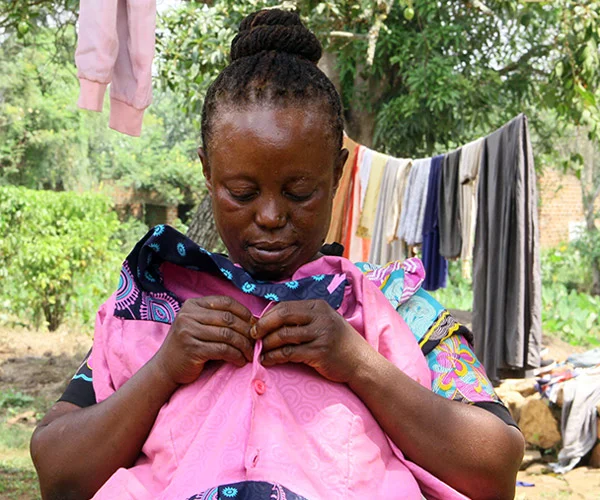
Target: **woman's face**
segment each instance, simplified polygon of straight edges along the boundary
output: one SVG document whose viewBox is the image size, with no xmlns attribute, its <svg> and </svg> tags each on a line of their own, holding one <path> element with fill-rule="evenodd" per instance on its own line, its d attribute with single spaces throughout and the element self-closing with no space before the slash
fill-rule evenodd
<svg viewBox="0 0 600 500">
<path fill-rule="evenodd" d="M 275 281 L 289 278 L 298 268 L 316 257 L 328 231 L 333 197 L 348 151 L 335 148 L 326 114 L 298 107 L 268 108 L 253 105 L 243 109 L 221 111 L 213 123 L 209 150 L 200 152 L 208 188 L 211 194 L 216 226 L 232 260 L 240 265 L 258 279 Z"/>
</svg>

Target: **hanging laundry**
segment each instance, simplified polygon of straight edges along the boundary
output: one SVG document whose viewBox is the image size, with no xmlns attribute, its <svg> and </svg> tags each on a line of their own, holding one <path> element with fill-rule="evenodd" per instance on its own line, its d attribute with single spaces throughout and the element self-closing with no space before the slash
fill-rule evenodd
<svg viewBox="0 0 600 500">
<path fill-rule="evenodd" d="M 344 251 L 343 256 L 354 262 L 367 262 L 370 245 L 370 240 L 366 240 L 356 235 L 360 216 L 361 196 L 361 189 L 360 170 L 364 161 L 365 153 L 368 153 L 371 158 L 372 151 L 363 146 L 359 146 L 351 176 L 349 206 L 347 216 L 344 243 Z"/>
<path fill-rule="evenodd" d="M 430 173 L 427 192 L 427 197 L 425 213 L 423 225 L 422 248 L 422 258 L 426 273 L 426 277 L 423 283 L 423 288 L 428 291 L 433 291 L 446 286 L 447 274 L 447 262 L 439 253 L 440 236 L 438 222 L 438 206 L 440 187 L 442 163 L 445 156 L 441 155 L 433 158 L 431 162 Z"/>
<path fill-rule="evenodd" d="M 565 473 L 574 468 L 580 461 L 595 445 L 597 438 L 597 411 L 596 406 L 600 401 L 600 375 L 591 375 L 583 374 L 563 384 L 563 404 L 561 422 L 561 434 L 563 438 L 563 446 L 558 455 L 558 462 L 550 465 L 555 473 Z"/>
<path fill-rule="evenodd" d="M 462 247 L 460 256 L 462 272 L 462 276 L 467 279 L 471 279 L 472 275 L 472 256 L 474 241 L 476 216 L 478 176 L 484 139 L 480 138 L 463 146 L 460 159 L 459 166 L 460 200 L 460 214 L 462 234 Z"/>
<path fill-rule="evenodd" d="M 359 163 L 359 171 L 358 171 L 360 199 L 359 209 L 361 213 L 362 212 L 366 195 L 368 183 L 369 183 L 372 162 L 375 152 L 369 148 L 365 147 L 362 153 L 361 160 Z"/>
<path fill-rule="evenodd" d="M 541 278 L 539 256 L 539 236 L 535 171 L 526 117 L 520 115 L 486 138 L 483 149 L 479 175 L 477 224 L 475 237 L 473 275 L 473 326 L 476 354 L 493 380 L 522 377 L 527 369 L 540 367 L 541 333 Z"/>
<path fill-rule="evenodd" d="M 378 202 L 369 258 L 370 263 L 383 265 L 394 260 L 404 260 L 407 256 L 404 242 L 396 238 L 397 227 L 399 223 L 403 195 L 405 190 L 406 181 L 412 164 L 411 160 L 403 159 L 389 158 L 385 167 L 381 185 L 381 191 Z"/>
<path fill-rule="evenodd" d="M 406 242 L 407 245 L 412 246 L 418 245 L 422 243 L 423 228 L 423 220 L 424 220 L 431 163 L 431 158 L 414 160 L 409 174 L 403 198 L 400 222 L 397 233 L 397 237 Z"/>
<path fill-rule="evenodd" d="M 447 259 L 453 259 L 459 256 L 462 248 L 462 239 L 460 213 L 459 192 L 460 188 L 459 179 L 459 164 L 461 153 L 461 148 L 446 155 L 443 161 L 440 184 L 438 221 L 440 234 L 440 254 Z"/>
<path fill-rule="evenodd" d="M 156 0 L 80 0 L 78 43 L 75 56 L 80 84 L 80 93 L 78 104 L 80 108 L 101 112 L 107 86 L 110 82 L 110 128 L 132 136 L 140 136 L 144 111 L 150 105 L 152 98 L 152 64 L 155 46 Z"/>
<path fill-rule="evenodd" d="M 361 171 L 361 191 L 365 186 L 364 197 L 361 205 L 362 209 L 357 230 L 357 236 L 370 239 L 372 237 L 378 200 L 385 166 L 389 156 L 376 152 L 371 152 L 372 155 L 369 167 L 368 184 L 362 184 L 363 180 L 363 174 Z M 363 159 L 363 163 L 366 163 L 367 159 Z M 365 153 L 365 158 L 368 158 L 367 153 Z"/>
<path fill-rule="evenodd" d="M 326 239 L 327 244 L 336 242 L 341 243 L 344 241 L 344 230 L 345 216 L 349 209 L 352 172 L 358 152 L 359 145 L 344 134 L 343 144 L 343 148 L 347 149 L 349 153 L 348 158 L 345 164 L 342 175 L 339 181 L 336 193 L 333 201 L 331 221 L 330 227 Z"/>
</svg>

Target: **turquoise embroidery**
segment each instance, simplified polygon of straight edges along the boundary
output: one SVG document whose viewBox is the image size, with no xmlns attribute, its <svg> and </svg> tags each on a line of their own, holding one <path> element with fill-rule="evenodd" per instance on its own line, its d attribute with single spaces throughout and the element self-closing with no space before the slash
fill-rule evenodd
<svg viewBox="0 0 600 500">
<path fill-rule="evenodd" d="M 156 281 L 154 277 L 147 271 L 146 271 L 144 275 L 147 280 L 151 282 L 155 282 Z"/>
<path fill-rule="evenodd" d="M 279 300 L 279 298 L 277 294 L 273 293 L 268 293 L 264 295 L 264 298 L 271 301 L 274 301 L 278 302 Z"/>
<path fill-rule="evenodd" d="M 233 277 L 231 272 L 228 270 L 224 268 L 220 268 L 220 270 L 227 279 L 232 280 Z"/>
<path fill-rule="evenodd" d="M 222 494 L 227 497 L 230 498 L 236 497 L 238 492 L 238 491 L 236 488 L 232 487 L 226 487 L 222 489 Z"/>
<path fill-rule="evenodd" d="M 160 245 L 157 243 L 152 243 L 148 246 L 157 252 L 161 251 L 160 250 Z"/>
<path fill-rule="evenodd" d="M 242 291 L 246 293 L 251 293 L 256 289 L 256 285 L 252 283 L 246 282 L 242 285 Z"/>
<path fill-rule="evenodd" d="M 293 289 L 297 289 L 299 285 L 298 281 L 293 280 L 286 283 L 285 284 L 288 288 Z"/>
<path fill-rule="evenodd" d="M 186 250 L 184 244 L 180 242 L 180 243 L 177 244 L 177 250 L 179 254 L 183 257 L 186 255 Z"/>
<path fill-rule="evenodd" d="M 164 225 L 160 224 L 162 225 L 157 225 L 154 229 L 154 236 L 160 236 L 165 230 L 165 229 Z"/>
<path fill-rule="evenodd" d="M 318 281 L 316 282 L 322 281 L 325 277 L 324 273 L 319 275 L 316 275 L 312 277 L 314 281 Z"/>
</svg>

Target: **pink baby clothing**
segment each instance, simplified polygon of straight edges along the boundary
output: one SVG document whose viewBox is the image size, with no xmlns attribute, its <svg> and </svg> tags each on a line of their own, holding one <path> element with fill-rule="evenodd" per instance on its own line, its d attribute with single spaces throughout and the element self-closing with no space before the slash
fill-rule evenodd
<svg viewBox="0 0 600 500">
<path fill-rule="evenodd" d="M 80 108 L 101 112 L 106 88 L 110 82 L 110 117 L 109 126 L 115 130 L 133 136 L 140 136 L 144 111 L 150 105 L 152 98 L 152 64 L 155 46 L 156 0 L 80 0 L 78 43 L 75 56 L 80 84 L 80 96 L 78 102 Z"/>
<path fill-rule="evenodd" d="M 241 368 L 225 363 L 209 363 L 196 381 L 178 389 L 160 411 L 136 464 L 131 469 L 119 469 L 96 494 L 96 499 L 123 498 L 187 499 L 217 485 L 246 481 L 276 482 L 309 499 L 340 498 L 423 498 L 456 499 L 465 497 L 404 457 L 383 431 L 366 406 L 346 385 L 330 382 L 305 365 L 288 364 L 265 368 L 258 362 L 262 343 L 256 342 L 254 362 Z M 338 257 L 323 257 L 301 267 L 288 283 L 292 289 L 304 278 L 322 279 L 326 275 L 348 280 L 339 312 L 370 345 L 409 376 L 426 387 L 431 387 L 429 370 L 414 336 L 380 290 L 349 261 Z M 105 303 L 98 314 L 92 357 L 94 387 L 98 401 L 104 400 L 117 390 L 156 353 L 168 332 L 170 324 L 118 317 L 114 314 L 116 300 L 135 295 L 129 292 L 115 295 Z M 211 295 L 228 295 L 245 305 L 257 318 L 274 303 L 263 297 L 252 295 L 217 273 L 190 270 L 169 262 L 163 262 L 159 279 L 167 290 L 181 299 Z M 122 281 L 121 292 L 130 285 Z"/>
</svg>

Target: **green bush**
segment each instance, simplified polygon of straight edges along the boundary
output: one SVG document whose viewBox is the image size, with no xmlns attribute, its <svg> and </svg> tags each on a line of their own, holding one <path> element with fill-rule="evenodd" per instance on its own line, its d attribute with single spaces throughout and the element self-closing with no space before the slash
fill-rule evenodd
<svg viewBox="0 0 600 500">
<path fill-rule="evenodd" d="M 68 310 L 73 308 L 74 297 L 93 296 L 106 296 L 108 281 L 114 287 L 118 278 L 119 264 L 123 254 L 117 235 L 119 221 L 111 206 L 110 199 L 103 195 L 86 193 L 38 191 L 17 187 L 0 187 L 0 308 L 38 327 L 45 321 L 50 331 L 55 330 L 63 321 Z M 94 312 L 98 304 L 84 304 Z M 88 294 L 80 292 L 87 287 Z"/>
<path fill-rule="evenodd" d="M 556 336 L 573 345 L 591 346 L 600 344 L 600 298 L 584 292 L 589 288 L 589 273 L 586 260 L 574 246 L 562 245 L 554 249 L 544 251 L 541 256 L 542 278 L 542 329 L 544 335 Z M 473 295 L 471 282 L 461 277 L 460 262 L 449 262 L 448 286 L 433 293 L 434 297 L 445 307 L 451 309 L 472 310 Z"/>
<path fill-rule="evenodd" d="M 562 285 L 569 290 L 575 290 L 581 292 L 589 291 L 591 285 L 590 272 L 590 263 L 576 244 L 568 244 L 564 243 L 554 248 L 542 251 L 541 256 L 541 267 L 543 287 L 547 287 L 557 285 Z"/>
</svg>

